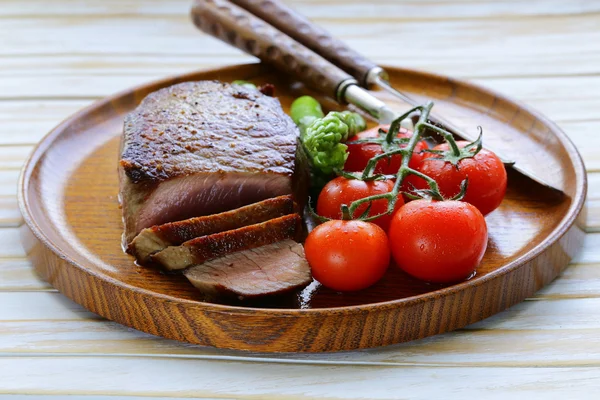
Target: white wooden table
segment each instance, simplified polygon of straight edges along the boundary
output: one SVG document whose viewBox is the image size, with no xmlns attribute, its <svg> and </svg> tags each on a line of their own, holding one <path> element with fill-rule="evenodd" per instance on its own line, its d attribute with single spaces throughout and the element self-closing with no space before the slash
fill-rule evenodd
<svg viewBox="0 0 600 400">
<path fill-rule="evenodd" d="M 459 331 L 410 343 L 372 350 L 330 354 L 279 356 L 233 352 L 188 345 L 144 334 L 102 319 L 80 307 L 37 278 L 26 259 L 18 237 L 22 222 L 16 204 L 16 185 L 21 164 L 36 142 L 59 121 L 95 100 L 122 89 L 158 78 L 211 66 L 251 61 L 246 55 L 196 31 L 188 19 L 189 0 L 56 0 L 0 0 L 0 397 L 61 399 L 68 394 L 85 399 L 202 397 L 207 398 L 380 398 L 461 399 L 474 394 L 486 399 L 549 399 L 598 398 L 600 393 L 600 246 L 600 181 L 600 0 L 404 0 L 297 0 L 290 3 L 377 62 L 429 70 L 468 79 L 530 104 L 557 122 L 577 144 L 585 160 L 590 180 L 585 249 L 559 279 L 526 301 L 498 315 Z"/>
</svg>

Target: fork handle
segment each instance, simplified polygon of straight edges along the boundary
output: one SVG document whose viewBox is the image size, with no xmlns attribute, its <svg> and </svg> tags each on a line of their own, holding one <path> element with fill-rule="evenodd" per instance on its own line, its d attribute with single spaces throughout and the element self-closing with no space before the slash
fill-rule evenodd
<svg viewBox="0 0 600 400">
<path fill-rule="evenodd" d="M 315 24 L 299 13 L 278 0 L 230 0 L 234 3 L 262 19 L 305 46 L 309 48 L 349 73 L 359 81 L 361 85 L 367 87 L 369 72 L 379 67 L 374 63 L 349 47 L 343 42 L 335 37 L 319 26 Z"/>
<path fill-rule="evenodd" d="M 226 0 L 196 0 L 192 8 L 191 14 L 195 25 L 203 31 L 261 59 L 261 60 L 302 81 L 308 85 L 342 102 L 345 88 L 349 85 L 356 84 L 356 80 L 350 75 L 261 19 Z"/>
</svg>

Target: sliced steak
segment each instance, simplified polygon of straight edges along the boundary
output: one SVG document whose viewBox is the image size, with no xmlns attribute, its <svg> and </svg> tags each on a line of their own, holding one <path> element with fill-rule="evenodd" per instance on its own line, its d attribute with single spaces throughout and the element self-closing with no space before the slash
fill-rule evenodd
<svg viewBox="0 0 600 400">
<path fill-rule="evenodd" d="M 235 252 L 262 246 L 298 236 L 301 230 L 301 217 L 297 214 L 291 214 L 282 217 L 232 230 L 199 237 L 186 242 L 179 246 L 171 246 L 151 256 L 152 260 L 162 265 L 168 270 L 180 270 L 216 258 Z"/>
<path fill-rule="evenodd" d="M 170 222 L 226 211 L 269 198 L 292 193 L 295 189 L 305 193 L 304 157 L 296 157 L 298 130 L 289 116 L 284 113 L 278 100 L 264 95 L 257 90 L 213 81 L 180 83 L 149 94 L 136 109 L 125 118 L 119 170 L 120 192 L 125 228 L 124 239 L 128 245 L 142 229 Z"/>
<path fill-rule="evenodd" d="M 310 268 L 306 260 L 303 246 L 290 239 L 252 249 L 237 252 L 187 269 L 184 274 L 192 284 L 209 297 L 215 297 L 221 295 L 234 295 L 238 297 L 249 298 L 267 295 L 280 294 L 298 288 L 306 286 L 311 280 Z"/>
<path fill-rule="evenodd" d="M 143 229 L 129 245 L 128 251 L 135 256 L 139 262 L 146 263 L 150 261 L 149 256 L 170 246 L 178 246 L 185 242 L 198 237 L 239 228 L 258 223 L 293 213 L 294 205 L 291 194 L 269 199 L 236 209 L 221 213 L 174 222 Z"/>
</svg>

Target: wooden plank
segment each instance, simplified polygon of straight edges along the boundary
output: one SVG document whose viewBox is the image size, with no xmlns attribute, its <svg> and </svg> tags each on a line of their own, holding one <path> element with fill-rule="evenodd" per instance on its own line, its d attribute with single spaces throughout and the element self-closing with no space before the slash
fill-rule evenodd
<svg viewBox="0 0 600 400">
<path fill-rule="evenodd" d="M 361 0 L 288 0 L 284 2 L 311 18 L 328 19 L 356 18 L 358 15 L 370 18 L 393 16 L 398 20 L 415 19 L 494 18 L 502 18 L 519 16 L 562 15 L 593 13 L 600 8 L 593 2 L 554 0 L 537 0 L 521 3 L 514 0 L 490 1 L 463 1 L 459 3 L 452 1 L 427 0 L 398 2 L 389 0 L 366 4 Z M 188 12 L 190 5 L 189 1 L 181 0 L 167 2 L 161 1 L 147 1 L 141 2 L 129 0 L 124 1 L 116 0 L 97 2 L 82 2 L 74 0 L 62 0 L 48 10 L 47 15 L 52 17 L 68 15 L 76 16 L 87 15 L 105 16 L 152 17 L 166 18 L 184 14 Z M 18 0 L 5 1 L 0 12 L 0 17 L 9 17 L 38 16 L 46 3 L 42 0 L 28 1 L 25 5 Z"/>
<path fill-rule="evenodd" d="M 325 365 L 287 365 L 218 361 L 143 359 L 120 357 L 116 360 L 105 357 L 0 357 L 4 383 L 1 392 L 15 394 L 29 393 L 63 395 L 81 394 L 138 396 L 221 397 L 275 399 L 340 398 L 397 399 L 399 394 L 410 392 L 411 399 L 427 399 L 438 398 L 442 382 L 445 399 L 463 399 L 468 395 L 492 400 L 503 399 L 516 393 L 530 400 L 544 399 L 581 398 L 600 386 L 600 369 L 584 367 L 562 368 L 452 368 L 439 367 L 421 368 L 399 366 L 386 368 Z"/>
<path fill-rule="evenodd" d="M 587 211 L 585 224 L 586 228 L 589 232 L 600 232 L 600 200 L 588 199 L 586 203 Z"/>
<path fill-rule="evenodd" d="M 554 299 L 577 298 L 585 298 L 600 297 L 600 263 L 593 263 L 591 264 L 574 264 L 568 267 L 558 278 L 535 294 L 534 298 L 551 300 Z"/>
<path fill-rule="evenodd" d="M 42 320 L 58 321 L 88 319 L 99 319 L 102 318 L 86 310 L 79 305 L 73 302 L 58 292 L 0 292 L 0 297 L 2 306 L 0 312 L 0 321 L 5 320 L 31 321 Z"/>
<path fill-rule="evenodd" d="M 91 75 L 85 75 L 74 72 L 64 76 L 57 76 L 37 74 L 33 76 L 0 76 L 0 86 L 3 90 L 0 94 L 0 100 L 5 99 L 11 100 L 16 99 L 51 99 L 56 98 L 74 100 L 93 100 L 139 85 L 165 77 L 159 74 L 153 75 L 146 74 L 140 75 L 95 76 Z"/>
<path fill-rule="evenodd" d="M 12 196 L 0 196 L 0 228 L 9 227 L 16 227 L 20 226 L 22 222 L 22 218 L 19 210 L 16 197 L 11 195 Z"/>
<path fill-rule="evenodd" d="M 167 76 L 219 65 L 252 62 L 256 60 L 222 43 L 203 43 L 207 53 L 194 54 L 162 54 L 158 53 L 126 54 L 110 54 L 102 53 L 19 55 L 3 57 L 0 66 L 0 74 L 8 77 L 40 75 L 47 76 L 91 75 L 91 79 L 98 79 L 107 75 L 140 76 Z M 486 54 L 486 49 L 473 46 L 469 58 L 449 52 L 441 57 L 438 53 L 445 50 L 440 49 L 435 52 L 422 52 L 417 48 L 394 52 L 376 54 L 374 49 L 368 50 L 369 54 L 365 54 L 382 64 L 421 69 L 463 78 L 510 77 L 526 76 L 530 77 L 595 74 L 600 57 L 597 46 L 578 56 L 575 63 L 574 55 L 567 58 L 561 53 L 542 53 L 540 49 L 533 48 L 527 53 L 519 54 L 516 49 L 507 49 L 504 53 Z M 515 53 L 507 57 L 500 57 L 507 52 Z M 472 57 L 479 57 L 477 63 L 472 62 Z M 211 47 L 220 51 L 215 54 Z"/>
<path fill-rule="evenodd" d="M 574 143 L 581 154 L 588 172 L 600 172 L 600 148 L 600 135 L 596 134 L 600 131 L 600 120 L 589 120 L 591 121 L 559 122 L 559 125 Z"/>
<path fill-rule="evenodd" d="M 22 166 L 25 160 L 31 152 L 34 146 L 28 145 L 24 145 L 22 146 L 0 146 L 0 170 L 5 169 L 12 169 L 19 170 Z M 2 126 L 2 122 L 0 120 L 0 127 Z"/>
<path fill-rule="evenodd" d="M 495 315 L 485 320 L 471 325 L 468 329 L 483 329 L 494 330 L 498 329 L 509 330 L 531 330 L 554 329 L 595 329 L 600 328 L 600 322 L 594 322 L 600 319 L 600 309 L 594 309 L 600 305 L 600 298 L 582 298 L 580 299 L 559 299 L 555 300 L 533 299 L 519 304 L 501 313 Z"/>
<path fill-rule="evenodd" d="M 325 27 L 357 50 L 378 62 L 396 64 L 448 73 L 463 77 L 562 75 L 593 74 L 597 72 L 600 32 L 596 31 L 597 20 L 594 14 L 561 17 L 561 35 L 556 35 L 556 18 L 546 17 L 487 20 L 405 21 L 399 24 L 396 16 L 393 20 L 363 19 L 322 21 Z M 126 16 L 102 17 L 86 16 L 72 17 L 4 19 L 0 27 L 0 36 L 9 38 L 0 49 L 0 54 L 11 59 L 19 55 L 24 57 L 58 55 L 78 56 L 83 55 L 94 55 L 101 64 L 105 55 L 135 56 L 192 56 L 213 65 L 235 57 L 250 59 L 239 51 L 197 31 L 186 14 L 171 18 L 130 18 Z M 119 27 L 118 40 L 107 36 L 107 32 L 114 32 L 115 25 Z M 489 37 L 503 38 L 490 47 Z"/>
<path fill-rule="evenodd" d="M 518 78 L 501 78 L 479 79 L 473 80 L 474 82 L 525 103 L 533 107 L 555 121 L 571 121 L 596 120 L 598 116 L 591 108 L 600 107 L 600 97 L 595 90 L 600 89 L 600 76 L 588 77 L 561 77 L 551 78 L 547 77 L 522 79 Z"/>
<path fill-rule="evenodd" d="M 0 135 L 0 146 L 5 145 L 32 145 L 36 143 L 62 120 L 66 118 L 80 109 L 92 103 L 93 100 L 46 100 L 0 101 L 0 130 L 4 133 Z"/>
<path fill-rule="evenodd" d="M 588 176 L 588 195 L 587 199 L 590 200 L 600 200 L 600 173 L 593 172 L 595 173 L 589 173 Z"/>
<path fill-rule="evenodd" d="M 39 290 L 50 290 L 53 288 L 50 285 L 37 276 L 31 264 L 27 259 L 21 258 L 0 258 L 0 291 L 16 291 Z"/>
<path fill-rule="evenodd" d="M 590 264 L 595 263 L 600 263 L 600 233 L 587 233 L 584 238 L 582 250 L 577 254 L 572 263 Z"/>
<path fill-rule="evenodd" d="M 20 170 L 0 170 L 0 196 L 16 196 L 17 192 L 17 186 Z"/>
<path fill-rule="evenodd" d="M 26 253 L 20 241 L 19 228 L 12 228 L 0 228 L 0 258 L 22 258 L 26 256 Z"/>
<path fill-rule="evenodd" d="M 144 396 L 124 396 L 114 395 L 99 396 L 84 394 L 86 395 L 69 395 L 68 400 L 168 400 L 181 399 L 178 397 L 166 397 Z M 64 400 L 66 396 L 60 395 L 34 394 L 33 395 L 29 394 L 18 395 L 8 394 L 4 395 L 0 394 L 0 400 L 33 400 L 37 399 L 50 400 Z M 213 397 L 194 397 L 198 399 L 209 400 L 228 400 L 227 398 L 221 397 L 217 398 Z"/>
<path fill-rule="evenodd" d="M 206 66 L 241 63 L 255 60 L 251 57 L 233 51 L 228 55 L 224 54 L 216 59 L 214 54 L 208 53 L 170 56 L 147 54 L 67 54 L 45 55 L 31 55 L 8 57 L 3 58 L 0 67 L 0 75 L 9 76 L 26 76 L 39 75 L 66 76 L 71 74 L 82 75 L 88 75 L 95 77 L 109 75 L 131 76 L 142 75 L 160 75 L 165 76 L 184 73 L 198 69 L 202 66 Z"/>
<path fill-rule="evenodd" d="M 587 230 L 591 232 L 600 231 L 600 172 L 588 173 L 588 194 L 586 204 L 586 222 Z"/>
</svg>

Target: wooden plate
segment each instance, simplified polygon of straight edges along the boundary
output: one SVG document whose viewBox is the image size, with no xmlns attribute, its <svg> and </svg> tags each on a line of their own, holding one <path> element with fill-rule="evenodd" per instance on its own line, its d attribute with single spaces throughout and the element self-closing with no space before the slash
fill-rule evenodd
<svg viewBox="0 0 600 400">
<path fill-rule="evenodd" d="M 298 295 L 252 304 L 227 305 L 202 302 L 198 293 L 185 279 L 136 266 L 120 247 L 122 224 L 117 198 L 118 191 L 116 167 L 123 118 L 150 92 L 175 83 L 189 80 L 220 79 L 226 81 L 241 79 L 275 83 L 278 96 L 286 108 L 296 96 L 309 91 L 259 64 L 250 64 L 199 72 L 148 84 L 102 100 L 66 120 L 41 141 L 23 168 L 19 192 L 21 209 L 29 230 L 24 232 L 23 239 L 33 264 L 41 276 L 64 294 L 99 315 L 145 332 L 187 342 L 224 348 L 276 352 L 311 352 L 345 350 L 385 345 L 424 337 L 456 329 L 485 318 L 519 302 L 554 279 L 569 262 L 581 241 L 581 233 L 575 222 L 582 209 L 586 190 L 584 165 L 574 146 L 556 126 L 529 109 L 482 88 L 443 77 L 410 70 L 388 68 L 395 86 L 418 97 L 435 99 L 437 110 L 474 132 L 478 124 L 485 129 L 485 141 L 511 154 L 507 147 L 519 146 L 531 155 L 522 163 L 544 163 L 545 177 L 564 190 L 566 196 L 559 196 L 514 173 L 510 173 L 507 197 L 500 208 L 488 216 L 489 242 L 487 253 L 474 278 L 448 287 L 431 285 L 411 279 L 392 265 L 381 283 L 361 292 L 342 294 L 313 286 Z"/>
</svg>

